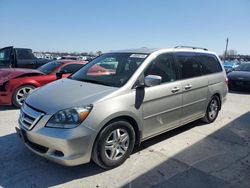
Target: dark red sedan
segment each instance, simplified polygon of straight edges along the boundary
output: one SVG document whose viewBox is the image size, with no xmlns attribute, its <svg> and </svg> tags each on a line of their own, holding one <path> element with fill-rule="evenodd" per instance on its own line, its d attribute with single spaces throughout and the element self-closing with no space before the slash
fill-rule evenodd
<svg viewBox="0 0 250 188">
<path fill-rule="evenodd" d="M 19 108 L 20 108 L 23 102 L 29 93 L 30 93 L 36 88 L 40 87 L 57 79 L 56 73 L 60 73 L 64 77 L 66 77 L 78 70 L 85 64 L 88 62 L 84 61 L 63 60 L 55 60 L 44 65 L 35 70 L 35 69 L 8 68 L 0 69 L 0 105 L 14 105 Z"/>
</svg>

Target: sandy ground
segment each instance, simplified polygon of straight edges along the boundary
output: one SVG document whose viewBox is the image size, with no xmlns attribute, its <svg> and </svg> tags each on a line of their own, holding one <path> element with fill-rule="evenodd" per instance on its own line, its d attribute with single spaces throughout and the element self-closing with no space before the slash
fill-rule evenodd
<svg viewBox="0 0 250 188">
<path fill-rule="evenodd" d="M 131 156 L 123 165 L 112 170 L 106 171 L 101 169 L 93 163 L 82 165 L 75 167 L 66 167 L 55 164 L 34 154 L 27 149 L 16 135 L 14 129 L 17 121 L 18 111 L 10 107 L 0 107 L 0 186 L 5 187 L 47 187 L 51 186 L 64 187 L 198 187 L 233 187 L 250 187 L 250 94 L 238 93 L 229 93 L 227 101 L 219 115 L 218 119 L 212 124 L 206 125 L 199 121 L 187 125 L 144 142 Z"/>
</svg>

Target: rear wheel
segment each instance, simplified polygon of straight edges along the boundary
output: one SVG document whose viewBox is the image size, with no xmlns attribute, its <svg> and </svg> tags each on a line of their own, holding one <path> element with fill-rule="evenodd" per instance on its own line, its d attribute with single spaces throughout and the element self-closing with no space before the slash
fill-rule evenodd
<svg viewBox="0 0 250 188">
<path fill-rule="evenodd" d="M 12 97 L 13 104 L 18 108 L 20 108 L 22 105 L 27 96 L 36 88 L 32 85 L 25 85 L 23 86 L 22 86 L 16 89 Z"/>
<path fill-rule="evenodd" d="M 120 120 L 122 121 L 118 121 L 111 123 L 101 131 L 94 145 L 92 157 L 93 161 L 101 167 L 105 169 L 110 169 L 116 167 L 120 165 L 128 158 L 132 151 L 134 147 L 135 141 L 135 133 L 133 128 L 131 124 L 125 121 Z"/>
<path fill-rule="evenodd" d="M 220 107 L 220 101 L 218 97 L 219 96 L 213 96 L 209 103 L 207 108 L 205 117 L 202 120 L 207 123 L 211 123 L 215 121 L 218 115 Z"/>
</svg>

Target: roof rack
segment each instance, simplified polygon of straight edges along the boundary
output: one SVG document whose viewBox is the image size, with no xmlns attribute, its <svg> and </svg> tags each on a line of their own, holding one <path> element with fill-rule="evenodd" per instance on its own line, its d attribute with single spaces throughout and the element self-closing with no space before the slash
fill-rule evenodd
<svg viewBox="0 0 250 188">
<path fill-rule="evenodd" d="M 182 46 L 181 45 L 173 47 L 176 48 L 187 48 L 196 49 L 200 49 L 206 51 L 208 51 L 208 49 L 199 47 L 186 46 Z"/>
</svg>

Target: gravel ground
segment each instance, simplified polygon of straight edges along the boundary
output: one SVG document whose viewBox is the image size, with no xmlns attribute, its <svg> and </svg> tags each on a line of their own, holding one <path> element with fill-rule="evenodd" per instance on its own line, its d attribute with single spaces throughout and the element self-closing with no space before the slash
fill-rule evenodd
<svg viewBox="0 0 250 188">
<path fill-rule="evenodd" d="M 249 187 L 250 183 L 250 94 L 244 93 L 229 93 L 227 101 L 215 122 L 209 125 L 204 124 L 199 121 L 192 123 L 144 142 L 142 144 L 123 165 L 112 170 L 106 171 L 101 169 L 93 163 L 82 165 L 75 167 L 64 167 L 49 161 L 34 154 L 27 149 L 16 135 L 14 128 L 17 122 L 18 110 L 11 107 L 0 107 L 0 187 L 47 187 L 51 186 L 64 187 L 198 187 L 233 187 Z"/>
</svg>

